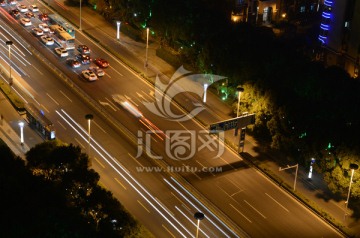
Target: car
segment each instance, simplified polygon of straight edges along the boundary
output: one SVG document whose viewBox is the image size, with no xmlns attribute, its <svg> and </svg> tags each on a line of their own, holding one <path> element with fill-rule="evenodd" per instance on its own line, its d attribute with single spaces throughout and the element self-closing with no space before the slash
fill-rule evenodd
<svg viewBox="0 0 360 238">
<path fill-rule="evenodd" d="M 70 58 L 66 60 L 66 63 L 73 68 L 79 68 L 81 65 L 81 63 L 75 59 Z"/>
<path fill-rule="evenodd" d="M 78 60 L 83 64 L 90 64 L 90 57 L 88 55 L 84 54 L 78 54 L 77 56 L 76 54 L 76 59 Z"/>
<path fill-rule="evenodd" d="M 105 71 L 103 70 L 98 67 L 92 66 L 91 67 L 90 65 L 89 70 L 93 72 L 99 77 L 101 77 L 105 75 Z"/>
<path fill-rule="evenodd" d="M 6 0 L 0 0 L 0 6 L 4 7 L 4 6 L 8 5 L 7 4 Z"/>
<path fill-rule="evenodd" d="M 100 58 L 96 58 L 95 60 L 95 64 L 101 68 L 105 68 L 109 67 L 109 65 L 108 61 L 104 60 L 106 59 Z"/>
<path fill-rule="evenodd" d="M 9 9 L 9 14 L 15 18 L 16 19 L 18 19 L 21 15 L 19 10 L 17 9 L 11 9 L 10 11 Z"/>
<path fill-rule="evenodd" d="M 15 0 L 9 0 L 8 3 L 10 5 L 16 5 L 17 3 L 17 1 Z"/>
<path fill-rule="evenodd" d="M 18 4 L 17 7 L 18 10 L 23 13 L 28 11 L 28 8 L 24 5 L 22 4 Z"/>
<path fill-rule="evenodd" d="M 43 32 L 49 32 L 50 30 L 49 26 L 45 23 L 40 23 L 38 26 L 39 28 L 43 30 Z"/>
<path fill-rule="evenodd" d="M 61 57 L 67 57 L 69 55 L 67 50 L 65 48 L 61 47 L 58 47 L 54 49 L 56 54 L 60 56 Z"/>
<path fill-rule="evenodd" d="M 39 11 L 39 7 L 38 9 L 37 5 L 34 4 L 29 6 L 30 11 L 34 12 L 38 12 Z"/>
<path fill-rule="evenodd" d="M 132 114 L 137 118 L 142 118 L 143 116 L 143 114 L 139 111 L 137 107 L 130 102 L 129 102 L 125 96 L 117 94 L 113 94 L 115 95 L 112 95 L 113 100 L 120 105 L 126 110 Z"/>
<path fill-rule="evenodd" d="M 80 53 L 85 54 L 90 54 L 90 48 L 88 46 L 84 45 L 78 45 L 78 48 L 77 49 Z"/>
<path fill-rule="evenodd" d="M 29 18 L 33 18 L 36 16 L 31 12 L 27 12 L 23 15 L 26 17 Z"/>
<path fill-rule="evenodd" d="M 86 70 L 82 71 L 82 74 L 85 79 L 89 81 L 94 81 L 98 80 L 98 78 L 95 73 L 89 70 Z"/>
<path fill-rule="evenodd" d="M 30 20 L 31 19 L 26 18 L 22 18 L 21 17 L 20 22 L 23 26 L 31 26 L 32 24 Z"/>
<path fill-rule="evenodd" d="M 54 45 L 54 41 L 53 38 L 49 37 L 51 36 L 44 35 L 40 37 L 42 42 L 46 45 Z"/>
<path fill-rule="evenodd" d="M 39 14 L 38 16 L 41 21 L 48 21 L 49 19 L 48 14 L 44 13 L 45 14 Z"/>
<path fill-rule="evenodd" d="M 43 30 L 42 30 L 39 28 L 33 28 L 32 31 L 36 36 L 42 36 L 43 34 Z"/>
</svg>

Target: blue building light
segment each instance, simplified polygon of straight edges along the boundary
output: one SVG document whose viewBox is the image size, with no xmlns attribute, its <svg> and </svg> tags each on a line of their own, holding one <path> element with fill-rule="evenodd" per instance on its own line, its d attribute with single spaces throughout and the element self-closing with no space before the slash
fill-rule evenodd
<svg viewBox="0 0 360 238">
<path fill-rule="evenodd" d="M 320 26 L 321 29 L 325 30 L 329 30 L 329 25 L 325 24 L 322 23 Z"/>
<path fill-rule="evenodd" d="M 324 3 L 324 5 L 331 7 L 333 3 L 332 1 L 325 0 Z"/>
<path fill-rule="evenodd" d="M 324 13 L 323 11 L 322 17 L 328 19 L 332 16 L 330 14 L 328 15 L 324 14 Z"/>
<path fill-rule="evenodd" d="M 320 35 L 318 38 L 319 42 L 320 40 L 324 45 L 325 43 L 326 37 L 324 40 Z"/>
</svg>

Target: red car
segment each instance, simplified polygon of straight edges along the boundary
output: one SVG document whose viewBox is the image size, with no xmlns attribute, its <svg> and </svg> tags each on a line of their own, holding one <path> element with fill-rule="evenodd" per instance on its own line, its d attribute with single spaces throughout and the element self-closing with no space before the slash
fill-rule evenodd
<svg viewBox="0 0 360 238">
<path fill-rule="evenodd" d="M 100 58 L 96 58 L 95 60 L 95 64 L 101 68 L 105 68 L 109 67 L 109 63 L 104 59 Z"/>
<path fill-rule="evenodd" d="M 42 14 L 39 14 L 38 16 L 41 21 L 48 21 L 49 19 L 48 14 L 44 14 L 46 13 Z"/>
</svg>

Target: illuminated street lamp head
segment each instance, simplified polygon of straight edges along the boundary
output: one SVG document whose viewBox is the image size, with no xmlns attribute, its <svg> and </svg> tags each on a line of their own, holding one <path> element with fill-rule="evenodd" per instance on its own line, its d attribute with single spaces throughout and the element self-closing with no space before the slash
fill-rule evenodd
<svg viewBox="0 0 360 238">
<path fill-rule="evenodd" d="M 350 169 L 353 170 L 357 170 L 358 169 L 358 165 L 356 164 L 350 164 Z"/>
<path fill-rule="evenodd" d="M 20 127 L 24 127 L 24 122 L 19 122 L 18 124 Z"/>
<path fill-rule="evenodd" d="M 91 114 L 86 114 L 85 117 L 86 120 L 92 120 L 93 119 L 93 115 Z"/>
<path fill-rule="evenodd" d="M 244 92 L 244 88 L 240 86 L 237 86 L 236 91 L 241 93 Z"/>
<path fill-rule="evenodd" d="M 200 212 L 196 212 L 194 215 L 194 217 L 195 219 L 201 221 L 199 220 L 203 220 L 205 216 L 204 215 L 204 214 Z"/>
</svg>

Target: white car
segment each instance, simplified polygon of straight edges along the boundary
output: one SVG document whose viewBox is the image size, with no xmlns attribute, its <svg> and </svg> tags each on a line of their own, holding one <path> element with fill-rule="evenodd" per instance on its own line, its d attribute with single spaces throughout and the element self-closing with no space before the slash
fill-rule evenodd
<svg viewBox="0 0 360 238">
<path fill-rule="evenodd" d="M 61 57 L 67 57 L 69 55 L 67 50 L 65 48 L 61 47 L 58 47 L 54 49 L 56 54 L 60 56 Z"/>
<path fill-rule="evenodd" d="M 41 37 L 41 41 L 46 45 L 54 45 L 54 41 L 53 38 L 52 38 L 49 36 L 44 35 L 42 36 Z"/>
<path fill-rule="evenodd" d="M 94 81 L 98 80 L 98 76 L 97 78 L 96 74 L 89 70 L 85 70 L 81 72 L 83 73 L 82 74 L 85 79 L 89 81 Z"/>
<path fill-rule="evenodd" d="M 30 5 L 29 8 L 32 12 L 38 12 L 39 11 L 39 7 L 38 9 L 37 5 L 33 4 L 35 5 Z"/>
<path fill-rule="evenodd" d="M 30 20 L 31 19 L 26 18 L 22 18 L 21 17 L 20 22 L 23 26 L 31 26 L 32 24 Z"/>
<path fill-rule="evenodd" d="M 8 3 L 10 5 L 16 5 L 17 3 L 17 1 L 15 0 L 9 0 Z"/>
<path fill-rule="evenodd" d="M 23 13 L 28 11 L 28 9 L 25 5 L 21 4 L 19 4 L 18 6 L 17 4 L 17 9 L 21 12 Z"/>
<path fill-rule="evenodd" d="M 91 66 L 90 65 L 89 70 L 93 72 L 99 77 L 101 77 L 105 75 L 105 71 L 101 69 L 98 67 Z"/>
<path fill-rule="evenodd" d="M 50 32 L 50 30 L 49 26 L 45 23 L 42 23 L 38 25 L 39 28 L 43 30 L 43 32 Z"/>
<path fill-rule="evenodd" d="M 43 30 L 42 30 L 39 28 L 33 28 L 32 30 L 35 35 L 38 36 L 42 36 L 43 34 Z"/>
</svg>

